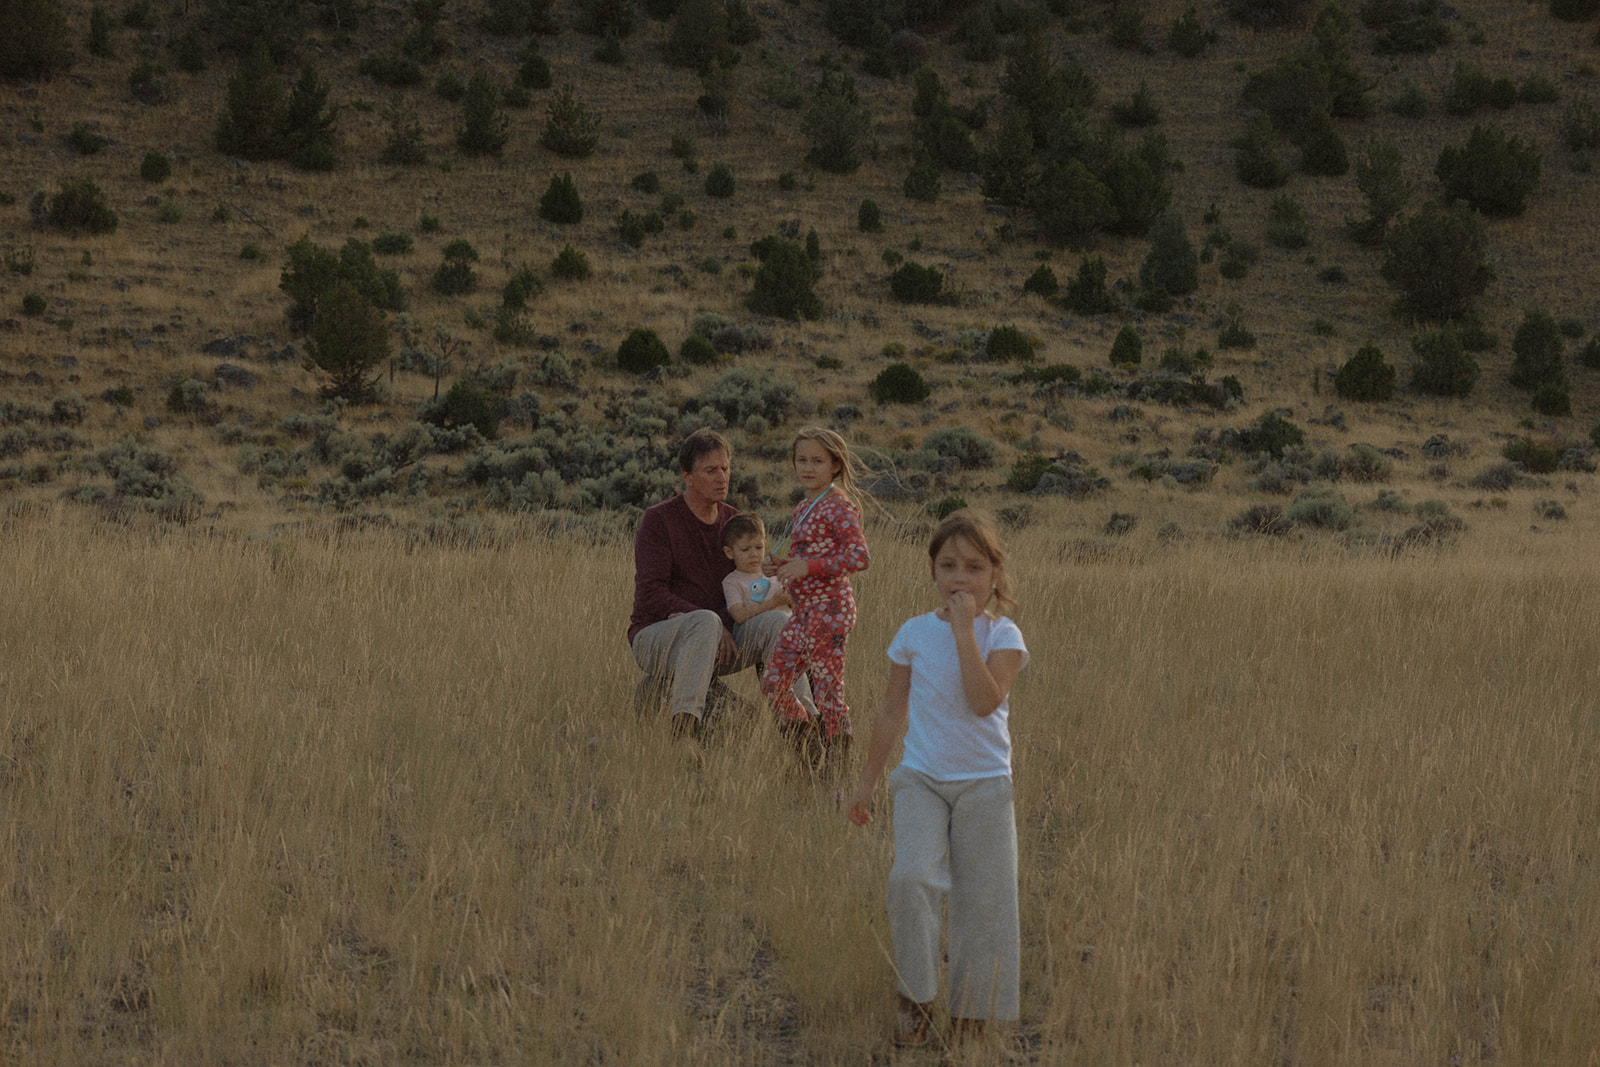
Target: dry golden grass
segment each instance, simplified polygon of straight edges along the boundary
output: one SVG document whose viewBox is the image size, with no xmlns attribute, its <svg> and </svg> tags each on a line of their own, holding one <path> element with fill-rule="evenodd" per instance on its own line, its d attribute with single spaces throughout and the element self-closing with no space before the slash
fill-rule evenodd
<svg viewBox="0 0 1600 1067">
<path fill-rule="evenodd" d="M 885 1056 L 892 976 L 882 895 L 890 854 L 887 817 L 865 832 L 846 825 L 828 788 L 794 776 L 763 715 L 732 721 L 699 760 L 630 710 L 635 669 L 623 641 L 630 575 L 627 528 L 502 525 L 472 548 L 379 532 L 284 530 L 250 539 L 91 527 L 72 511 L 14 512 L 0 529 L 8 609 L 0 615 L 0 900 L 0 1058 L 40 1063 L 858 1063 Z M 1599 1049 L 1600 942 L 1588 917 L 1600 906 L 1590 813 L 1596 788 L 1592 682 L 1600 575 L 1583 537 L 1486 532 L 1459 551 L 1395 557 L 1219 541 L 1069 558 L 1057 525 L 1044 521 L 1013 537 L 1031 660 L 1013 695 L 1024 924 L 1024 1021 L 1007 1042 L 1015 1061 L 1036 1063 L 1583 1064 Z M 929 607 L 920 534 L 877 524 L 849 664 L 858 732 L 870 726 L 888 637 L 903 618 Z"/>
</svg>

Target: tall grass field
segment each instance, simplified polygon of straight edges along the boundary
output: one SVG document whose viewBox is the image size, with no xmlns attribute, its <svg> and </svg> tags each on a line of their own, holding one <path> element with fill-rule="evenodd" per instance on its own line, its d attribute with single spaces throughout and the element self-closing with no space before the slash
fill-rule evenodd
<svg viewBox="0 0 1600 1067">
<path fill-rule="evenodd" d="M 883 893 L 892 851 L 887 795 L 869 829 L 850 827 L 829 784 L 799 774 L 764 711 L 731 716 L 704 749 L 670 741 L 666 726 L 632 710 L 637 671 L 624 641 L 633 570 L 628 529 L 509 523 L 473 544 L 434 543 L 381 531 L 276 532 L 249 539 L 95 527 L 78 511 L 14 511 L 0 527 L 0 1060 L 34 1064 L 524 1063 L 685 1064 L 1021 1062 L 1047 1064 L 1584 1064 L 1600 1051 L 1600 892 L 1594 832 L 1599 563 L 1580 537 L 1475 538 L 1468 548 L 1406 556 L 1213 540 L 1090 559 L 1067 552 L 1048 522 L 1012 534 L 1020 624 L 1033 654 L 1013 693 L 1024 946 L 1023 1021 L 979 1047 L 892 1054 L 893 964 Z M 857 584 L 862 620 L 850 643 L 848 688 L 863 741 L 886 674 L 883 650 L 901 620 L 933 606 L 921 532 L 885 521 L 870 530 L 875 560 Z"/>
</svg>

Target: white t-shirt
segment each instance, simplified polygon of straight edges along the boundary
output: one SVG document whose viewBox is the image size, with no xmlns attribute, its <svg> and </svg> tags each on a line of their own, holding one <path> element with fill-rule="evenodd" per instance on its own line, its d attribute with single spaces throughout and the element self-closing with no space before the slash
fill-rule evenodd
<svg viewBox="0 0 1600 1067">
<path fill-rule="evenodd" d="M 972 710 L 964 693 L 954 633 L 949 623 L 930 613 L 909 619 L 897 633 L 886 653 L 893 663 L 911 668 L 908 726 L 902 764 L 938 780 L 948 781 L 1001 776 L 1011 773 L 1011 743 L 1008 730 L 1009 694 L 989 716 L 979 717 Z M 981 615 L 975 620 L 974 631 L 979 651 L 985 662 L 995 649 L 1020 650 L 1025 667 L 1029 656 L 1020 631 L 1010 619 Z"/>
</svg>

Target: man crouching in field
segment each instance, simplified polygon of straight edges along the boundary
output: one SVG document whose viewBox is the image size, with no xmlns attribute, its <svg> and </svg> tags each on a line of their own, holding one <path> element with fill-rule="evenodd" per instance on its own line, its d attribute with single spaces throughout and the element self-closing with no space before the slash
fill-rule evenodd
<svg viewBox="0 0 1600 1067">
<path fill-rule="evenodd" d="M 639 707 L 651 711 L 665 698 L 674 732 L 700 736 L 705 721 L 708 691 L 725 690 L 715 678 L 754 666 L 760 671 L 788 615 L 765 611 L 738 625 L 729 616 L 722 582 L 734 565 L 723 550 L 722 528 L 736 510 L 726 503 L 731 473 L 731 445 L 720 433 L 703 428 L 690 434 L 680 446 L 679 464 L 684 482 L 684 492 L 645 511 L 635 541 L 635 592 L 628 636 L 635 659 L 646 674 L 640 685 Z M 794 691 L 808 712 L 815 714 L 808 683 L 802 675 Z"/>
</svg>

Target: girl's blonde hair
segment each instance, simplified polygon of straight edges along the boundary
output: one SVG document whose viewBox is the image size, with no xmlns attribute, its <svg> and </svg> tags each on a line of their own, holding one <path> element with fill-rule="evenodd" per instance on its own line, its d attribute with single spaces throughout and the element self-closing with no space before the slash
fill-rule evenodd
<svg viewBox="0 0 1600 1067">
<path fill-rule="evenodd" d="M 795 450 L 802 441 L 813 441 L 820 445 L 839 468 L 839 472 L 833 477 L 833 484 L 858 510 L 862 508 L 867 492 L 860 486 L 860 479 L 872 472 L 851 449 L 843 437 L 836 431 L 821 426 L 807 426 L 798 431 L 791 445 L 791 460 Z"/>
<path fill-rule="evenodd" d="M 972 509 L 962 509 L 948 515 L 935 530 L 929 545 L 930 567 L 944 546 L 952 539 L 960 538 L 989 560 L 996 570 L 995 587 L 989 599 L 995 600 L 1004 612 L 1014 611 L 1018 605 L 1011 595 L 1012 588 L 1008 572 L 1005 567 L 1005 552 L 996 524 L 986 513 Z M 987 598 L 980 608 L 988 608 Z"/>
</svg>

